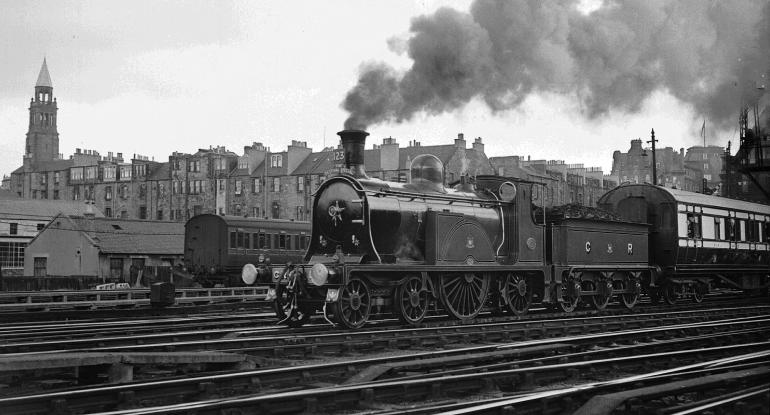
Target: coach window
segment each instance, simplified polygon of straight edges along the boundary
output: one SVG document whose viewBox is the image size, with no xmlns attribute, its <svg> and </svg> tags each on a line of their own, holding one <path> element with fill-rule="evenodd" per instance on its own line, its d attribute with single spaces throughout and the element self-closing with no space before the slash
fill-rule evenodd
<svg viewBox="0 0 770 415">
<path fill-rule="evenodd" d="M 714 239 L 716 240 L 720 240 L 722 239 L 721 232 L 721 220 L 719 217 L 715 217 L 714 220 Z"/>
<path fill-rule="evenodd" d="M 701 238 L 701 216 L 693 213 L 687 213 L 687 234 L 688 238 L 696 239 Z"/>
<path fill-rule="evenodd" d="M 263 233 L 259 233 L 258 238 L 258 243 L 257 247 L 260 249 L 262 249 L 266 248 L 266 241 L 265 234 Z"/>
<path fill-rule="evenodd" d="M 765 221 L 764 223 L 763 232 L 764 240 L 766 243 L 770 243 L 770 221 Z"/>
<path fill-rule="evenodd" d="M 231 231 L 230 234 L 230 248 L 237 248 L 236 237 L 237 239 L 236 233 L 235 231 Z"/>
<path fill-rule="evenodd" d="M 286 235 L 279 235 L 278 240 L 278 248 L 281 249 L 286 249 Z"/>
<path fill-rule="evenodd" d="M 747 220 L 746 223 L 746 238 L 745 236 L 746 241 L 752 242 L 755 241 L 755 222 L 752 220 Z"/>
</svg>

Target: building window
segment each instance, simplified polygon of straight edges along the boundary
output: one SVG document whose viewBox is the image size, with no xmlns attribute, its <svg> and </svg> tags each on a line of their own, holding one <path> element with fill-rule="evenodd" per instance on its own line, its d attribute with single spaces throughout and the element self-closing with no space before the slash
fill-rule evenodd
<svg viewBox="0 0 770 415">
<path fill-rule="evenodd" d="M 72 168 L 70 171 L 70 176 L 71 180 L 82 180 L 83 178 L 83 169 L 81 168 Z"/>
<path fill-rule="evenodd" d="M 297 179 L 297 192 L 301 193 L 302 192 L 304 191 L 304 177 L 302 176 L 298 176 Z"/>
<path fill-rule="evenodd" d="M 12 235 L 17 235 L 18 233 L 18 223 L 10 223 L 9 234 Z"/>
<path fill-rule="evenodd" d="M 54 184 L 59 184 L 60 180 L 60 172 L 55 172 L 54 175 Z"/>
<path fill-rule="evenodd" d="M 273 181 L 273 192 L 280 192 L 280 178 L 274 178 Z"/>
<path fill-rule="evenodd" d="M 253 217 L 257 218 L 260 217 L 260 211 L 259 207 L 253 207 L 252 210 Z"/>
<path fill-rule="evenodd" d="M 123 275 L 123 258 L 110 258 L 110 277 L 117 279 L 122 279 Z"/>
<path fill-rule="evenodd" d="M 147 207 L 145 206 L 140 206 L 139 209 L 139 219 L 147 219 Z"/>
<path fill-rule="evenodd" d="M 235 204 L 233 210 L 233 214 L 237 216 L 240 216 L 241 214 L 241 205 L 239 204 Z"/>
<path fill-rule="evenodd" d="M 97 167 L 96 166 L 92 166 L 90 167 L 86 167 L 85 170 L 85 178 L 89 180 L 92 180 L 96 178 L 96 171 Z"/>
<path fill-rule="evenodd" d="M 108 207 L 105 207 L 104 213 L 106 217 L 112 217 L 112 208 Z"/>
<path fill-rule="evenodd" d="M 282 155 L 271 155 L 271 167 L 282 167 Z"/>
<path fill-rule="evenodd" d="M 119 173 L 119 180 L 123 181 L 132 179 L 131 178 L 132 166 L 128 165 L 129 166 L 120 166 Z"/>
<path fill-rule="evenodd" d="M 40 184 L 42 185 L 46 185 L 47 183 L 47 173 L 41 173 L 40 178 Z"/>
<path fill-rule="evenodd" d="M 299 220 L 303 220 L 303 207 L 301 206 L 297 206 L 296 209 L 296 219 Z"/>
<path fill-rule="evenodd" d="M 163 211 L 162 209 L 158 209 L 156 213 L 156 219 L 159 220 L 163 220 Z"/>
<path fill-rule="evenodd" d="M 35 190 L 32 190 L 32 197 L 33 199 L 37 199 L 37 192 L 39 191 Z"/>
<path fill-rule="evenodd" d="M 255 193 L 259 193 L 261 190 L 261 179 L 257 178 L 256 177 L 253 181 L 252 192 Z"/>
<path fill-rule="evenodd" d="M 27 243 L 11 242 L 0 242 L 0 267 L 7 268 L 22 268 L 24 265 L 24 250 Z"/>
<path fill-rule="evenodd" d="M 53 192 L 53 199 L 57 200 L 61 197 L 59 195 L 59 190 L 57 189 L 56 188 Z"/>
<path fill-rule="evenodd" d="M 87 185 L 84 187 L 85 195 L 85 200 L 95 200 L 95 196 L 94 185 Z"/>
<path fill-rule="evenodd" d="M 242 193 L 242 181 L 240 180 L 236 180 L 235 183 L 235 195 L 241 195 Z"/>
<path fill-rule="evenodd" d="M 34 257 L 34 277 L 45 277 L 47 274 L 47 257 Z"/>
</svg>

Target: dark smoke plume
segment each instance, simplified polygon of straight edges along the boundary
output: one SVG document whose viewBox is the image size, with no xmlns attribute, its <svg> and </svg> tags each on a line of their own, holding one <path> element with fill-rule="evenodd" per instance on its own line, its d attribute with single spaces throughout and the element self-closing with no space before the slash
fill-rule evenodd
<svg viewBox="0 0 770 415">
<path fill-rule="evenodd" d="M 656 90 L 665 90 L 689 105 L 719 128 L 734 122 L 741 106 L 758 100 L 770 90 L 770 3 L 766 0 L 696 0 L 608 1 L 587 16 L 576 9 L 579 2 L 570 0 L 476 0 L 468 13 L 442 7 L 432 15 L 413 18 L 406 50 L 413 63 L 407 71 L 399 72 L 384 63 L 370 63 L 363 66 L 357 85 L 349 91 L 342 105 L 350 114 L 345 128 L 363 128 L 376 123 L 406 121 L 419 112 L 437 114 L 461 108 L 474 98 L 482 99 L 493 112 L 517 108 L 530 93 L 548 92 L 575 96 L 585 117 L 598 118 L 612 110 L 631 112 L 639 110 L 644 100 Z M 767 87 L 764 91 L 756 89 L 763 83 Z"/>
</svg>

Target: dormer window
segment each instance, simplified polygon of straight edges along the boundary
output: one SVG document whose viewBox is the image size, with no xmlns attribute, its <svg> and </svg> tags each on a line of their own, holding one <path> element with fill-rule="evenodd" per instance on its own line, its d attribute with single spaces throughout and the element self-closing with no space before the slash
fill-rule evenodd
<svg viewBox="0 0 770 415">
<path fill-rule="evenodd" d="M 271 155 L 271 167 L 282 167 L 282 155 Z"/>
</svg>

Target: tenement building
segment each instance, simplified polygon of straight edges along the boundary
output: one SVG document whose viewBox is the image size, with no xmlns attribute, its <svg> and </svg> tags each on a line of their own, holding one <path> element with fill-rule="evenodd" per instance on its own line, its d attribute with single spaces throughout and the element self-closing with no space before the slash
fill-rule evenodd
<svg viewBox="0 0 770 415">
<path fill-rule="evenodd" d="M 490 158 L 497 174 L 526 180 L 536 183 L 533 192 L 533 203 L 539 206 L 555 206 L 567 204 L 576 204 L 595 207 L 598 199 L 605 193 L 618 185 L 617 179 L 609 175 L 604 175 L 601 167 L 586 167 L 582 164 L 568 164 L 561 160 L 533 160 L 519 156 L 505 156 Z"/>
<path fill-rule="evenodd" d="M 37 80 L 29 110 L 30 116 L 23 166 L 11 173 L 9 190 L 22 198 L 86 201 L 109 218 L 182 222 L 197 214 L 208 213 L 300 220 L 308 220 L 312 206 L 312 196 L 324 179 L 337 171 L 342 150 L 334 145 L 315 153 L 304 141 L 292 140 L 285 150 L 275 152 L 258 141 L 244 147 L 241 155 L 218 145 L 192 152 L 175 152 L 162 162 L 135 154 L 129 157 L 119 152 L 108 152 L 105 156 L 94 150 L 78 149 L 65 160 L 59 152 L 59 137 L 57 129 L 57 102 L 45 60 Z M 485 154 L 483 140 L 479 137 L 468 143 L 462 133 L 445 145 L 423 146 L 419 140 L 411 140 L 404 147 L 393 137 L 384 138 L 365 151 L 365 167 L 370 177 L 408 182 L 412 160 L 420 154 L 433 154 L 445 164 L 445 184 L 457 183 L 463 175 L 498 174 L 539 180 L 551 187 L 535 193 L 536 203 L 558 204 L 571 202 L 592 205 L 608 187 L 616 185 L 616 181 L 608 181 L 599 170 L 582 166 L 518 160 L 514 163 L 504 157 L 490 161 Z M 523 176 L 512 169 L 514 164 L 528 173 Z"/>
<path fill-rule="evenodd" d="M 720 172 L 722 168 L 722 148 L 715 146 L 692 146 L 685 151 L 682 147 L 678 152 L 671 147 L 657 148 L 655 152 L 655 157 L 657 180 L 657 185 L 696 192 L 710 192 L 719 187 L 720 183 Z M 613 163 L 611 175 L 617 177 L 621 183 L 653 183 L 652 148 L 643 148 L 641 139 L 633 139 L 628 152 L 614 151 L 613 156 Z"/>
</svg>

